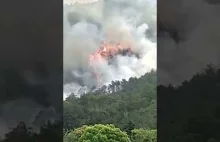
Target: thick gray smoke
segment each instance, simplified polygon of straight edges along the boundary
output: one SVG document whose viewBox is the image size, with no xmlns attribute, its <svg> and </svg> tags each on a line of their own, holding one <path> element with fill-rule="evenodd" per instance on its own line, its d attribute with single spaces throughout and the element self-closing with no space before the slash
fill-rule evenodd
<svg viewBox="0 0 220 142">
<path fill-rule="evenodd" d="M 5 133 L 9 132 L 10 130 L 14 128 L 21 122 L 25 122 L 26 126 L 31 127 L 32 127 L 32 130 L 36 132 L 39 132 L 41 126 L 45 124 L 49 121 L 53 122 L 56 118 L 57 116 L 55 109 L 52 107 L 46 108 L 41 105 L 30 99 L 18 99 L 20 100 L 13 101 L 9 101 L 1 105 L 0 104 L 1 109 L 0 126 L 1 124 L 0 131 L 0 135 L 3 139 Z"/>
<path fill-rule="evenodd" d="M 102 41 L 125 42 L 131 46 L 140 55 L 140 59 L 133 57 L 121 56 L 119 55 L 114 58 L 114 63 L 110 65 L 105 62 L 101 63 L 96 66 L 101 75 L 102 84 L 108 84 L 114 80 L 128 79 L 131 77 L 139 77 L 152 69 L 156 69 L 156 0 L 139 0 L 135 1 L 131 0 L 100 0 L 96 2 L 87 4 L 74 4 L 64 3 L 64 98 L 72 92 L 75 93 L 83 86 L 90 88 L 95 85 L 97 82 L 88 66 L 88 58 L 90 54 L 95 52 L 100 48 L 100 44 Z"/>
<path fill-rule="evenodd" d="M 35 129 L 39 128 L 45 122 L 50 119 L 58 119 L 63 115 L 59 113 L 63 110 L 61 102 L 63 96 L 59 93 L 63 91 L 60 85 L 62 78 L 61 74 L 62 72 L 60 50 L 62 46 L 60 40 L 60 30 L 62 30 L 60 23 L 62 19 L 60 10 L 58 10 L 62 5 L 61 1 L 48 0 L 43 2 L 32 0 L 26 1 L 14 1 L 14 3 L 7 1 L 1 4 L 1 20 L 4 21 L 4 26 L 1 26 L 1 37 L 1 51 L 0 60 L 1 64 L 0 75 L 0 135 L 1 139 L 8 131 L 17 126 L 20 121 L 24 121 L 28 126 L 32 126 Z M 7 16 L 3 14 L 7 12 Z"/>
<path fill-rule="evenodd" d="M 25 122 L 25 123 L 27 127 L 31 127 L 34 132 L 39 132 L 41 126 L 48 122 L 49 121 L 53 122 L 55 120 L 59 120 L 61 114 L 59 113 L 61 107 L 59 106 L 61 97 L 57 97 L 59 92 L 54 92 L 54 87 L 57 89 L 59 84 L 53 83 L 54 82 L 60 81 L 55 77 L 60 75 L 54 72 L 48 76 L 51 76 L 47 79 L 42 79 L 35 75 L 35 72 L 29 71 L 27 70 L 26 72 L 19 74 L 25 81 L 21 83 L 27 83 L 28 87 L 26 87 L 26 90 L 30 90 L 30 92 L 22 92 L 23 97 L 19 97 L 12 100 L 13 99 L 5 100 L 1 100 L 0 107 L 0 138 L 4 138 L 5 134 L 9 132 L 10 130 L 14 128 L 21 122 Z M 0 82 L 3 87 L 9 87 L 18 94 L 19 94 L 19 89 L 21 89 L 15 86 L 11 85 L 12 86 L 5 86 L 9 84 L 5 84 L 7 81 L 4 80 L 3 76 L 0 80 Z M 48 96 L 40 96 L 42 95 L 42 91 L 38 92 L 40 88 L 38 86 L 37 90 L 31 89 L 34 87 L 39 85 L 44 87 L 48 93 Z M 4 96 L 6 92 L 6 90 L 2 89 L 0 93 Z M 49 105 L 45 106 L 44 103 L 45 100 L 48 100 Z M 16 75 L 12 78 L 17 81 L 17 76 Z M 45 97 L 42 99 L 36 99 L 41 97 Z M 6 94 L 10 97 L 10 93 Z M 4 73 L 3 75 L 7 76 Z M 37 98 L 36 97 L 35 95 L 37 95 Z M 27 94 L 24 93 L 29 93 Z"/>
<path fill-rule="evenodd" d="M 211 3 L 207 1 L 199 0 L 194 1 L 186 0 L 179 1 L 171 0 L 164 1 L 160 1 L 158 9 L 159 21 L 166 29 L 171 29 L 160 33 L 158 40 L 159 40 L 158 45 L 160 48 L 158 51 L 158 61 L 159 67 L 158 69 L 159 73 L 158 80 L 160 84 L 166 84 L 170 83 L 175 84 L 179 84 L 183 81 L 188 80 L 196 73 L 201 72 L 208 64 L 219 65 L 220 42 L 219 37 L 220 37 L 219 26 L 220 22 L 218 13 L 220 12 L 220 5 Z M 168 31 L 172 31 L 170 30 L 175 30 L 178 34 L 177 40 L 170 35 Z"/>
</svg>

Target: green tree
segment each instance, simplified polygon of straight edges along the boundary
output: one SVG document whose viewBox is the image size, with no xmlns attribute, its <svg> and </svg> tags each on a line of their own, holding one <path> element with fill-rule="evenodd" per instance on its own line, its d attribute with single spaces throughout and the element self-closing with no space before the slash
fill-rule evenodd
<svg viewBox="0 0 220 142">
<path fill-rule="evenodd" d="M 87 125 L 83 125 L 83 126 L 74 130 L 69 130 L 71 131 L 67 132 L 66 133 L 64 136 L 64 142 L 78 142 L 80 137 L 81 137 L 84 132 L 86 127 L 87 127 Z"/>
<path fill-rule="evenodd" d="M 79 137 L 79 142 L 130 142 L 128 135 L 124 132 L 123 132 L 118 128 L 117 128 L 113 125 L 108 125 L 110 124 L 104 125 L 100 124 L 96 124 L 96 125 L 86 127 L 84 132 L 80 138 Z"/>
<path fill-rule="evenodd" d="M 156 71 L 152 71 L 147 73 L 139 78 L 130 78 L 127 82 L 126 80 L 118 81 L 113 81 L 112 84 L 103 87 L 93 92 L 89 92 L 86 94 L 78 98 L 71 94 L 64 102 L 64 129 L 72 129 L 80 127 L 85 124 L 89 125 L 100 124 L 113 124 L 123 130 L 129 133 L 132 128 L 133 130 L 133 125 L 135 125 L 135 128 L 156 129 L 156 113 L 157 115 L 156 106 L 157 102 L 156 95 L 156 84 L 157 80 L 156 75 Z M 128 125 L 129 120 L 134 124 Z"/>
<path fill-rule="evenodd" d="M 155 130 L 137 129 L 133 129 L 135 130 L 132 130 L 131 137 L 132 142 L 156 142 L 157 140 L 157 131 Z"/>
</svg>

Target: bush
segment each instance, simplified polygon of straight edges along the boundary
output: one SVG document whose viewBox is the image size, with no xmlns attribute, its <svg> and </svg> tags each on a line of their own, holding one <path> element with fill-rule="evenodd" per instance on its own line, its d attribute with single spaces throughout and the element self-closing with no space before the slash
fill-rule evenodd
<svg viewBox="0 0 220 142">
<path fill-rule="evenodd" d="M 85 130 L 87 126 L 88 125 L 83 125 L 83 126 L 74 130 L 72 130 L 68 132 L 66 132 L 66 134 L 64 136 L 64 142 L 78 142 L 80 137 L 81 137 Z"/>
<path fill-rule="evenodd" d="M 137 129 L 133 129 L 135 130 L 132 130 L 131 137 L 132 142 L 156 142 L 157 140 L 157 131 L 155 130 Z"/>
<path fill-rule="evenodd" d="M 64 135 L 64 142 L 130 142 L 130 140 L 128 136 L 125 132 L 122 132 L 118 127 L 117 129 L 114 125 L 108 124 L 109 125 L 95 124 L 97 125 L 89 126 L 84 126 L 74 130 L 75 131 L 70 131 L 70 132 Z"/>
</svg>

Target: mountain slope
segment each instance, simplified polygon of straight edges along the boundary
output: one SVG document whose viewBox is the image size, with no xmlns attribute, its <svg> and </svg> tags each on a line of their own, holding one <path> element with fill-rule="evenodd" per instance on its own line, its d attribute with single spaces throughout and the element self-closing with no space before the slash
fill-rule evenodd
<svg viewBox="0 0 220 142">
<path fill-rule="evenodd" d="M 130 124 L 134 125 L 135 128 L 156 128 L 156 71 L 152 71 L 139 78 L 130 78 L 129 81 L 124 80 L 112 82 L 109 86 L 104 86 L 96 91 L 85 94 L 79 98 L 75 97 L 74 94 L 70 95 L 64 102 L 64 129 L 72 129 L 81 126 L 85 124 L 93 124 L 100 123 L 104 124 L 111 123 L 124 129 Z"/>
</svg>

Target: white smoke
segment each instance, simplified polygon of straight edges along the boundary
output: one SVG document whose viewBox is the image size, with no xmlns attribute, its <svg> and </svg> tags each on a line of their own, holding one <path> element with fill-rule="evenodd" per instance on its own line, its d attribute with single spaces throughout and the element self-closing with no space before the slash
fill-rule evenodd
<svg viewBox="0 0 220 142">
<path fill-rule="evenodd" d="M 158 6 L 158 13 L 160 21 L 163 26 L 170 28 L 174 28 L 178 31 L 181 38 L 180 42 L 176 43 L 171 36 L 166 33 L 161 34 L 159 38 L 158 47 L 161 47 L 158 51 L 158 62 L 159 66 L 158 71 L 159 84 L 166 84 L 171 83 L 175 85 L 179 84 L 183 81 L 188 80 L 196 73 L 201 72 L 208 64 L 219 65 L 220 42 L 219 38 L 220 36 L 219 27 L 220 21 L 218 17 L 218 13 L 220 12 L 220 5 L 213 5 L 205 1 L 196 0 L 196 1 L 183 0 L 178 2 L 174 0 L 169 0 L 165 1 L 161 1 Z"/>
<path fill-rule="evenodd" d="M 100 64 L 97 67 L 101 75 L 102 84 L 108 84 L 112 81 L 116 80 L 127 79 L 131 77 L 139 77 L 152 69 L 156 69 L 156 1 L 148 0 L 140 0 L 136 1 L 130 0 L 100 0 L 96 2 L 82 5 L 78 4 L 72 5 L 64 5 L 64 98 L 72 92 L 76 93 L 81 86 L 86 86 L 89 88 L 97 84 L 88 67 L 88 55 L 100 49 L 100 42 L 104 40 L 107 41 L 125 41 L 134 47 L 134 50 L 140 54 L 140 59 L 133 57 L 117 56 L 114 61 L 114 63 L 110 65 L 106 63 Z"/>
<path fill-rule="evenodd" d="M 64 4 L 67 5 L 81 4 L 85 4 L 97 2 L 99 0 L 64 0 Z"/>
</svg>

